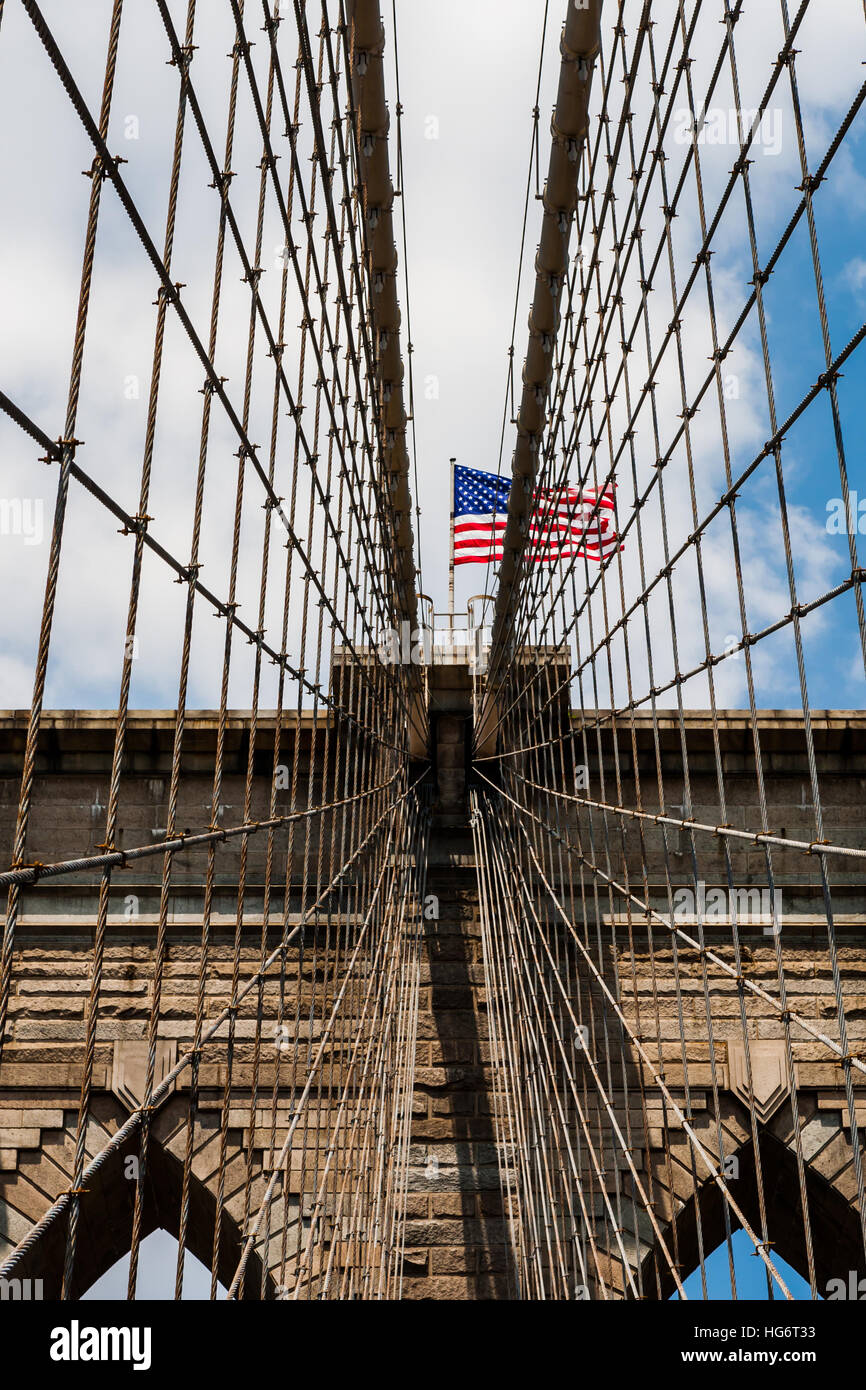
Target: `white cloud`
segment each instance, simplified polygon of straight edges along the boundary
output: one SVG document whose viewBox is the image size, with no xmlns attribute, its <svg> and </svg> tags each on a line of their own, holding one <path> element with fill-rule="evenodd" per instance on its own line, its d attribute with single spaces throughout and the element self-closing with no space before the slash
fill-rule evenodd
<svg viewBox="0 0 866 1390">
<path fill-rule="evenodd" d="M 866 259 L 855 257 L 843 267 L 841 278 L 848 288 L 858 295 L 862 295 L 866 290 Z"/>
</svg>

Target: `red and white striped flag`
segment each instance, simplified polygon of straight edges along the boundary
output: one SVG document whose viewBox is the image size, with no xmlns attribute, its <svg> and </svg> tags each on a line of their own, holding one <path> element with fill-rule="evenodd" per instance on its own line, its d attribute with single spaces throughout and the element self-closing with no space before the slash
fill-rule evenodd
<svg viewBox="0 0 866 1390">
<path fill-rule="evenodd" d="M 529 520 L 525 558 L 533 563 L 553 565 L 564 559 L 585 557 L 599 563 L 620 548 L 614 520 L 614 493 L 611 485 L 600 494 L 593 490 L 578 491 L 572 488 L 537 490 L 534 496 L 534 508 Z M 454 471 L 454 565 L 483 563 L 502 559 L 502 543 L 506 526 L 510 480 L 480 471 L 458 466 Z"/>
</svg>

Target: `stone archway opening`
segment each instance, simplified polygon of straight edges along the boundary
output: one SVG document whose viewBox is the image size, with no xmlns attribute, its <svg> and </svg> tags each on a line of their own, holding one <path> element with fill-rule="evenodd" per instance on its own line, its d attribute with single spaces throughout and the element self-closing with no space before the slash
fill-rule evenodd
<svg viewBox="0 0 866 1390">
<path fill-rule="evenodd" d="M 861 1224 L 856 1210 L 845 1194 L 810 1162 L 804 1162 L 809 1238 L 804 1217 L 795 1147 L 761 1125 L 759 1136 L 761 1173 L 771 1253 L 784 1277 L 783 1265 L 793 1270 L 808 1291 L 810 1274 L 808 1243 L 810 1239 L 817 1297 L 825 1298 L 839 1279 L 854 1288 L 866 1275 Z M 707 1178 L 664 1230 L 669 1249 L 675 1250 L 681 1274 L 700 1268 L 699 1229 L 705 1258 L 723 1247 L 725 1266 L 727 1262 L 724 1200 L 716 1183 Z M 734 1152 L 737 1176 L 730 1186 L 751 1227 L 761 1234 L 758 1170 L 751 1139 Z M 644 1259 L 642 1269 L 646 1297 L 668 1299 L 675 1293 L 674 1280 L 666 1264 L 653 1249 Z M 709 1293 L 709 1297 L 730 1298 L 730 1285 L 727 1293 Z M 745 1239 L 751 1252 L 751 1242 L 741 1231 L 736 1234 Z M 774 1284 L 774 1298 L 783 1296 Z"/>
<path fill-rule="evenodd" d="M 132 1236 L 136 1187 L 135 1176 L 139 1150 L 137 1134 L 111 1155 L 91 1180 L 81 1203 L 73 1285 L 68 1296 L 76 1301 L 125 1260 L 127 1265 Z M 168 1234 L 178 1246 L 184 1164 L 152 1135 L 148 1147 L 142 1216 L 142 1243 L 159 1230 Z M 47 1301 L 61 1298 L 67 1231 L 67 1220 L 56 1220 L 26 1251 L 16 1266 L 16 1277 L 41 1281 L 41 1294 Z M 212 1264 L 217 1200 L 211 1188 L 192 1173 L 190 1178 L 188 1220 L 185 1250 L 208 1273 Z M 228 1288 L 241 1254 L 242 1243 L 239 1225 L 224 1206 L 221 1218 L 217 1271 L 218 1282 Z M 242 1297 L 255 1300 L 261 1298 L 262 1280 L 261 1262 L 255 1250 L 248 1261 Z M 269 1273 L 265 1283 L 265 1298 L 274 1298 L 277 1292 Z M 163 1279 L 174 1289 L 174 1266 L 168 1275 L 163 1268 Z M 125 1289 L 114 1296 L 126 1297 Z"/>
<path fill-rule="evenodd" d="M 137 1299 L 149 1301 L 167 1300 L 173 1297 L 179 1243 L 165 1228 L 156 1228 L 141 1242 L 138 1268 Z M 82 1296 L 82 1300 L 121 1301 L 127 1298 L 129 1259 L 128 1253 L 98 1279 Z M 187 1249 L 185 1253 L 182 1297 L 183 1301 L 202 1301 L 210 1298 L 211 1278 L 210 1270 Z M 218 1283 L 216 1298 L 225 1298 L 227 1290 L 224 1285 Z"/>
</svg>

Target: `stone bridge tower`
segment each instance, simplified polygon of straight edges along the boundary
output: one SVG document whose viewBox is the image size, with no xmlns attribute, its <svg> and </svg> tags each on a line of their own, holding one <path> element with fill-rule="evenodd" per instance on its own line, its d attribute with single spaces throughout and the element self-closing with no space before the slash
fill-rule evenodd
<svg viewBox="0 0 866 1390">
<path fill-rule="evenodd" d="M 715 1152 L 721 1142 L 729 1188 L 756 1229 L 765 1221 L 776 1252 L 802 1273 L 807 1266 L 800 1183 L 808 1188 L 809 1236 L 818 1284 L 864 1270 L 846 1068 L 761 996 L 775 993 L 777 950 L 782 949 L 790 1010 L 819 1033 L 834 1036 L 833 988 L 820 890 L 807 855 L 786 849 L 775 860 L 782 912 L 779 924 L 757 903 L 753 924 L 740 900 L 742 976 L 755 988 L 743 994 L 749 1046 L 744 1048 L 728 901 L 705 913 L 705 948 L 727 971 L 710 961 L 712 1044 L 704 1008 L 701 952 L 675 943 L 661 930 L 610 912 L 599 898 L 603 976 L 653 1064 L 632 1052 L 613 1084 L 613 1107 L 662 1232 L 684 1275 L 725 1238 L 724 1209 L 714 1182 L 696 1169 L 684 1122 Z M 402 1294 L 414 1298 L 506 1297 L 514 1292 L 513 1156 L 503 1118 L 490 959 L 486 959 L 482 913 L 489 910 L 469 825 L 450 805 L 434 815 L 428 854 L 407 1190 Z M 295 1007 L 317 965 L 301 948 L 286 959 L 282 997 L 248 995 L 234 1023 L 234 1066 L 227 1103 L 225 1062 L 202 1059 L 190 1131 L 190 1073 L 182 1075 L 152 1118 L 143 1232 L 162 1226 L 178 1235 L 185 1146 L 193 1148 L 186 1245 L 209 1266 L 220 1202 L 218 1276 L 227 1282 L 283 1137 L 319 1025 Z M 0 1077 L 0 1260 L 19 1244 L 71 1181 L 93 955 L 93 872 L 84 871 L 39 886 L 26 897 L 17 935 L 11 1007 Z M 97 1154 L 142 1102 L 160 887 L 149 870 L 130 867 L 114 879 L 94 1060 L 88 1155 Z M 44 863 L 96 846 L 112 739 L 112 720 L 96 711 L 46 715 L 32 847 Z M 591 1116 L 606 1175 L 588 1198 L 609 1286 L 627 1294 L 623 1250 L 644 1297 L 668 1297 L 674 1286 L 600 1110 Z M 193 1036 L 204 851 L 192 849 L 174 874 L 156 1061 L 158 1079 L 168 1073 Z M 316 1114 L 336 1076 L 331 1073 L 289 1151 L 288 1193 L 272 1210 L 267 1257 L 260 1242 L 243 1281 L 245 1297 L 279 1296 L 279 1265 L 303 1246 L 315 1203 Z M 73 1293 L 81 1293 L 129 1249 L 137 1144 L 116 1148 L 81 1198 L 82 1241 Z M 814 719 L 830 823 L 837 839 L 857 839 L 866 767 L 866 720 L 832 711 Z M 162 834 L 172 716 L 142 711 L 131 718 L 129 798 L 119 845 Z M 760 716 L 769 802 L 782 839 L 808 839 L 801 726 L 796 716 L 776 711 Z M 866 925 L 863 870 L 855 860 L 833 887 L 851 1051 L 866 1048 Z M 213 900 L 206 1015 L 216 1018 L 230 994 L 239 860 L 228 845 Z M 216 730 L 213 717 L 191 716 L 185 749 L 188 820 L 200 824 Z M 720 737 L 739 825 L 754 824 L 746 779 L 750 734 L 746 715 L 724 714 Z M 15 1273 L 42 1281 L 46 1297 L 58 1296 L 63 1266 L 63 1222 L 36 1238 Z M 715 799 L 708 719 L 692 712 L 688 732 L 695 819 Z M 262 904 L 254 908 L 264 846 L 250 842 L 249 902 L 240 945 L 241 973 L 252 973 L 262 951 Z M 229 719 L 224 800 L 227 820 L 234 816 L 249 752 L 249 721 L 240 713 Z M 22 719 L 9 713 L 0 726 L 5 837 L 10 835 Z M 575 981 L 575 999 L 588 1021 L 587 1050 L 606 1057 L 599 980 Z M 291 731 L 304 770 L 324 758 L 324 729 L 306 718 Z M 665 911 L 662 828 L 652 826 L 646 840 L 653 907 Z M 763 851 L 745 844 L 735 849 L 735 878 L 744 893 L 761 878 Z M 668 838 L 668 854 L 684 890 L 690 885 L 687 837 L 681 829 Z M 678 738 L 673 719 L 660 720 L 667 786 L 675 788 Z M 866 1089 L 851 1073 L 856 1126 L 866 1125 Z M 677 906 L 684 932 L 694 932 L 697 910 L 685 897 Z M 652 729 L 638 730 L 638 759 L 653 757 Z M 607 1201 L 623 1216 L 617 1242 L 605 1225 Z M 725 882 L 721 851 L 707 899 Z M 268 1104 L 282 1066 L 275 1124 Z M 259 718 L 264 760 L 271 731 Z"/>
</svg>

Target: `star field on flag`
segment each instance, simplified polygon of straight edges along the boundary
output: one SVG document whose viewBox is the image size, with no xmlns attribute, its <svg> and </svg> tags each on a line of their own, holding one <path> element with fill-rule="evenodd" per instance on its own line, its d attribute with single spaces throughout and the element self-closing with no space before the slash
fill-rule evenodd
<svg viewBox="0 0 866 1390">
<path fill-rule="evenodd" d="M 618 548 L 614 517 L 614 494 L 612 485 L 599 494 L 592 490 L 578 491 L 572 488 L 538 490 L 535 495 L 535 507 L 529 522 L 526 558 L 535 563 L 554 564 L 560 560 L 576 557 L 602 561 Z M 475 564 L 501 559 L 511 479 L 460 466 L 454 468 L 454 565 Z"/>
</svg>

